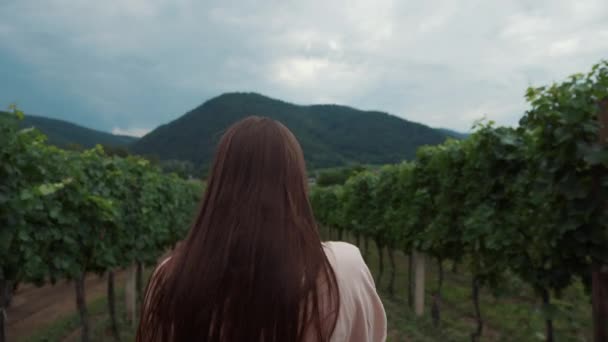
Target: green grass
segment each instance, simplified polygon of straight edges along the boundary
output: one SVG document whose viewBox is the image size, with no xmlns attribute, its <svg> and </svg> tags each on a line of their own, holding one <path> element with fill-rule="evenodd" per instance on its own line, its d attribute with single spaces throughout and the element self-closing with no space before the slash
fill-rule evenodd
<svg viewBox="0 0 608 342">
<path fill-rule="evenodd" d="M 441 322 L 439 327 L 434 326 L 430 317 L 431 297 L 437 283 L 436 261 L 427 260 L 425 314 L 421 317 L 417 317 L 407 304 L 408 264 L 406 256 L 401 253 L 396 253 L 396 262 L 395 295 L 391 297 L 388 293 L 387 288 L 390 275 L 390 268 L 387 255 L 384 274 L 380 282 L 376 284 L 383 301 L 388 318 L 388 342 L 407 341 L 470 341 L 470 335 L 475 325 L 470 286 L 470 276 L 462 265 L 458 273 L 450 272 L 450 263 L 445 263 L 444 268 L 445 276 L 442 294 L 441 313 Z M 539 302 L 530 288 L 513 276 L 508 276 L 499 297 L 495 297 L 486 290 L 482 291 L 480 302 L 482 314 L 485 323 L 482 341 L 542 341 L 544 334 L 544 319 Z M 591 341 L 591 307 L 589 299 L 580 283 L 576 283 L 565 291 L 560 300 L 553 299 L 556 312 L 554 317 L 555 341 Z M 92 341 L 111 341 L 106 299 L 102 298 L 89 304 Z M 78 316 L 74 314 L 57 321 L 26 340 L 34 342 L 51 341 L 60 341 L 78 328 Z M 124 322 L 124 290 L 117 292 L 117 313 L 122 341 L 134 341 L 134 330 Z M 371 240 L 367 262 L 373 274 L 377 276 L 378 264 L 378 252 Z M 352 244 L 355 239 L 347 238 Z"/>
<path fill-rule="evenodd" d="M 116 308 L 117 323 L 121 341 L 135 341 L 135 327 L 130 324 L 126 321 L 125 303 L 124 296 L 124 291 L 121 292 L 116 299 L 117 303 Z M 112 341 L 110 318 L 106 310 L 99 315 L 96 319 L 92 320 L 91 342 Z"/>
<path fill-rule="evenodd" d="M 48 326 L 40 329 L 32 335 L 25 339 L 22 340 L 25 342 L 45 342 L 60 341 L 80 326 L 80 319 L 78 313 L 74 312 L 68 316 L 59 319 Z M 107 310 L 107 301 L 105 297 L 100 297 L 88 303 L 88 309 L 90 317 L 96 317 L 99 315 L 104 314 Z"/>
<path fill-rule="evenodd" d="M 47 327 L 37 330 L 37 332 L 22 341 L 27 342 L 44 342 L 59 341 L 68 334 L 72 331 L 78 327 L 79 321 L 77 314 L 73 314 L 66 317 L 60 319 L 54 322 Z"/>
</svg>

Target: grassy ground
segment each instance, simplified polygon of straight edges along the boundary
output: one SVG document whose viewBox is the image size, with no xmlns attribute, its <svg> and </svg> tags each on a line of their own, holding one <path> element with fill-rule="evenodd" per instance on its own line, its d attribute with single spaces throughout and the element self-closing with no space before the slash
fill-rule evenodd
<svg viewBox="0 0 608 342">
<path fill-rule="evenodd" d="M 43 342 L 66 341 L 80 341 L 80 320 L 78 315 L 76 312 L 59 320 L 47 327 L 38 331 L 22 341 L 26 342 Z M 110 324 L 107 299 L 103 297 L 88 303 L 90 323 L 91 342 L 111 341 Z M 124 289 L 118 289 L 116 295 L 116 305 L 118 325 L 122 341 L 134 341 L 134 328 L 126 321 Z"/>
<path fill-rule="evenodd" d="M 385 250 L 385 262 L 383 278 L 376 285 L 383 299 L 389 322 L 389 341 L 470 341 L 470 336 L 475 327 L 474 310 L 471 298 L 471 277 L 461 268 L 457 273 L 451 272 L 451 263 L 444 263 L 444 280 L 441 305 L 441 323 L 437 329 L 433 324 L 430 316 L 432 295 L 437 286 L 437 261 L 427 259 L 425 313 L 423 317 L 417 318 L 407 304 L 408 268 L 408 258 L 402 253 L 396 253 L 396 296 L 390 297 L 386 289 L 389 283 L 390 271 Z M 484 322 L 484 329 L 482 341 L 544 341 L 545 323 L 541 302 L 534 296 L 533 291 L 514 276 L 509 276 L 504 284 L 500 295 L 494 296 L 484 290 L 481 295 L 481 309 Z M 591 306 L 589 298 L 585 293 L 581 284 L 577 283 L 566 290 L 560 300 L 553 299 L 554 332 L 556 341 L 591 341 Z M 370 241 L 367 262 L 373 274 L 377 277 L 378 263 L 378 254 L 375 245 Z"/>
<path fill-rule="evenodd" d="M 470 341 L 470 334 L 474 328 L 475 324 L 470 293 L 470 276 L 463 270 L 456 273 L 449 271 L 450 265 L 446 263 L 440 326 L 435 328 L 430 317 L 430 306 L 431 296 L 436 286 L 436 262 L 427 261 L 426 311 L 424 317 L 416 317 L 407 304 L 407 295 L 408 264 L 406 256 L 401 253 L 396 253 L 396 295 L 389 296 L 387 289 L 390 273 L 390 268 L 387 260 L 383 277 L 376 285 L 383 299 L 389 322 L 389 334 L 388 341 Z M 535 297 L 530 289 L 513 277 L 508 277 L 509 281 L 504 284 L 503 294 L 497 298 L 486 291 L 482 291 L 481 300 L 481 308 L 485 323 L 482 341 L 542 341 L 544 337 L 544 318 L 539 301 Z M 556 341 L 591 341 L 591 305 L 580 284 L 575 284 L 564 293 L 561 301 L 554 300 L 555 306 L 554 320 Z M 78 341 L 78 318 L 75 314 L 61 320 L 27 340 L 32 342 L 53 341 Z M 93 341 L 111 341 L 106 299 L 94 301 L 90 306 Z M 119 291 L 117 297 L 117 305 L 122 341 L 134 341 L 134 331 L 124 320 L 124 293 Z M 378 253 L 374 245 L 370 242 L 369 254 L 367 258 L 367 262 L 373 274 L 377 276 L 378 264 Z"/>
</svg>

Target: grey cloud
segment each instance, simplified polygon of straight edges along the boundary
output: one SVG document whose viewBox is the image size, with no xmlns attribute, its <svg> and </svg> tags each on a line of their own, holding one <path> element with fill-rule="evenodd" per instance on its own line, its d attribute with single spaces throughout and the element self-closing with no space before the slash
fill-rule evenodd
<svg viewBox="0 0 608 342">
<path fill-rule="evenodd" d="M 10 57 L 27 76 L 10 88 L 0 85 L 0 104 L 16 99 L 36 112 L 90 123 L 104 129 L 148 129 L 172 119 L 211 97 L 227 91 L 256 91 L 296 103 L 335 102 L 363 108 L 382 110 L 431 125 L 468 130 L 474 120 L 485 114 L 501 124 L 515 125 L 526 107 L 523 98 L 525 87 L 559 80 L 571 73 L 585 71 L 594 63 L 608 56 L 608 4 L 604 1 L 446 1 L 323 1 L 291 2 L 164 0 L 112 0 L 101 2 L 82 0 L 5 0 L 0 6 L 0 53 Z M 46 93 L 62 105 L 50 106 L 34 93 Z M 0 58 L 0 72 L 10 74 L 13 65 Z"/>
</svg>

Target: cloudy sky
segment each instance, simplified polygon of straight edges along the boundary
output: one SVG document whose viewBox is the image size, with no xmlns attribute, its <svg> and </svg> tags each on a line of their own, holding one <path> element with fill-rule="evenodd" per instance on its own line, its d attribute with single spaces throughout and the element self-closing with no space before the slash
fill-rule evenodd
<svg viewBox="0 0 608 342">
<path fill-rule="evenodd" d="M 302 1 L 103 0 L 0 0 L 0 107 L 15 102 L 26 112 L 65 119 L 94 128 L 117 132 L 141 134 L 175 118 L 210 98 L 229 91 L 253 91 L 299 104 L 328 103 L 345 104 L 364 109 L 377 109 L 433 126 L 467 131 L 474 120 L 485 116 L 505 125 L 515 125 L 527 107 L 522 97 L 526 87 L 560 80 L 573 73 L 587 71 L 595 63 L 608 57 L 608 0 L 499 1 L 477 0 L 356 1 L 306 0 Z"/>
</svg>

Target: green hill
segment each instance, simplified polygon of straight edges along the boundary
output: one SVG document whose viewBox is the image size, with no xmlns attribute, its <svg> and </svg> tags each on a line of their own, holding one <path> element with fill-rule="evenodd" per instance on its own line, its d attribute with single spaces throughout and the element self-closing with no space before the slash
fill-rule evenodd
<svg viewBox="0 0 608 342">
<path fill-rule="evenodd" d="M 444 132 L 385 113 L 376 111 L 364 111 L 344 106 L 334 105 L 318 105 L 304 106 L 292 104 L 253 93 L 228 93 L 212 99 L 175 120 L 159 127 L 135 142 L 130 147 L 133 152 L 145 155 L 154 155 L 165 160 L 188 160 L 199 166 L 205 167 L 211 162 L 214 149 L 223 131 L 231 124 L 248 115 L 258 115 L 270 117 L 283 123 L 296 135 L 302 145 L 309 168 L 317 168 L 337 166 L 355 162 L 370 164 L 388 163 L 414 158 L 417 146 L 442 143 L 449 135 Z"/>
<path fill-rule="evenodd" d="M 438 130 L 442 132 L 446 135 L 455 139 L 464 139 L 468 137 L 470 135 L 467 133 L 463 133 L 448 129 L 442 128 L 438 128 Z"/>
<path fill-rule="evenodd" d="M 26 115 L 25 119 L 20 123 L 21 127 L 26 128 L 31 127 L 35 127 L 47 136 L 49 143 L 62 147 L 70 145 L 79 145 L 85 148 L 89 148 L 99 144 L 108 146 L 119 147 L 128 145 L 139 138 L 121 135 L 117 135 L 88 128 L 65 121 L 38 116 Z M 0 112 L 4 116 L 6 112 Z"/>
</svg>

